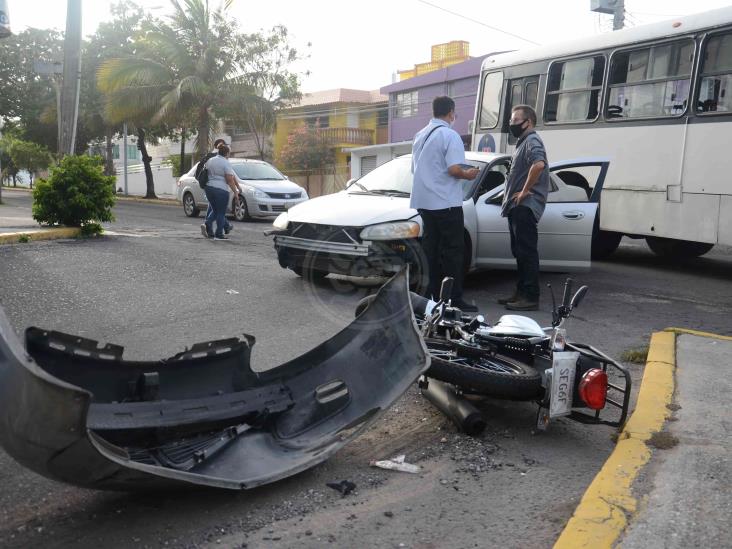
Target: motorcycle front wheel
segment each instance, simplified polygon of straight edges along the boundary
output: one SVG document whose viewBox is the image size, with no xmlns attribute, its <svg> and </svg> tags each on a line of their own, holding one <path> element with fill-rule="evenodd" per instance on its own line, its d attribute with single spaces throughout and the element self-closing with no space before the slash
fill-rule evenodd
<svg viewBox="0 0 732 549">
<path fill-rule="evenodd" d="M 431 364 L 426 376 L 456 385 L 466 392 L 499 398 L 517 400 L 532 400 L 541 396 L 541 375 L 532 367 L 505 356 L 498 354 L 470 352 L 468 357 L 452 343 L 444 340 L 426 339 L 426 343 L 431 359 Z"/>
</svg>

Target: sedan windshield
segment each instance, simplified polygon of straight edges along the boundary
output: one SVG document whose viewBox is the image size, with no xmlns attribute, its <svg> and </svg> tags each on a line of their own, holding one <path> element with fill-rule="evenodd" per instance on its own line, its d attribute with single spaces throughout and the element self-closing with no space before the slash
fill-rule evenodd
<svg viewBox="0 0 732 549">
<path fill-rule="evenodd" d="M 411 156 L 400 157 L 383 164 L 354 182 L 348 189 L 348 193 L 359 194 L 374 194 L 410 196 L 413 182 L 413 175 L 411 171 Z M 473 180 L 462 180 L 463 197 L 466 201 L 472 192 Z M 486 165 L 481 162 L 471 161 L 465 162 L 480 169 Z"/>
<path fill-rule="evenodd" d="M 286 178 L 271 165 L 265 163 L 251 162 L 245 163 L 232 163 L 232 167 L 237 176 L 243 180 L 282 180 Z"/>
</svg>

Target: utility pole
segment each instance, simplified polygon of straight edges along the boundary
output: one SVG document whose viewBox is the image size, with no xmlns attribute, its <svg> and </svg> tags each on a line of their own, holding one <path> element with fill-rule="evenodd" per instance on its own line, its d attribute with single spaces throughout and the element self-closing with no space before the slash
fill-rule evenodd
<svg viewBox="0 0 732 549">
<path fill-rule="evenodd" d="M 615 0 L 613 19 L 613 30 L 619 30 L 624 28 L 625 13 L 624 6 L 624 0 Z"/>
<path fill-rule="evenodd" d="M 127 196 L 128 194 L 128 174 L 127 145 L 128 137 L 127 130 L 127 126 L 126 121 L 123 125 L 123 147 L 124 151 L 122 152 L 124 176 L 123 175 L 124 189 L 124 195 Z"/>
<path fill-rule="evenodd" d="M 81 57 L 81 23 L 82 17 L 81 0 L 67 0 L 67 8 L 66 29 L 64 41 L 63 83 L 61 93 L 61 136 L 58 152 L 62 155 L 73 154 L 75 145 L 76 131 L 78 112 L 80 81 L 81 75 L 80 71 Z"/>
</svg>

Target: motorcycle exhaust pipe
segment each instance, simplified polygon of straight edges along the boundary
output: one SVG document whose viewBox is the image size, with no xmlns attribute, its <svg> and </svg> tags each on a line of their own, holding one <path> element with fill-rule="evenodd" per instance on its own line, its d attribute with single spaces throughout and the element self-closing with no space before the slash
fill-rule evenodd
<svg viewBox="0 0 732 549">
<path fill-rule="evenodd" d="M 452 421 L 462 431 L 471 436 L 475 436 L 481 433 L 487 426 L 487 421 L 481 412 L 474 406 L 460 395 L 449 385 L 432 379 L 422 378 L 419 383 L 421 394 Z"/>
</svg>

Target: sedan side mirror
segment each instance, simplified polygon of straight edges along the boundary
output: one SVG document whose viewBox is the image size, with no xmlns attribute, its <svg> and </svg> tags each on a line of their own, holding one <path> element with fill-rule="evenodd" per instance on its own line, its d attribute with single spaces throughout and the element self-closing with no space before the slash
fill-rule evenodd
<svg viewBox="0 0 732 549">
<path fill-rule="evenodd" d="M 351 178 L 346 182 L 345 187 L 346 189 L 352 185 L 356 180 L 355 178 Z"/>
</svg>

